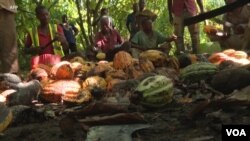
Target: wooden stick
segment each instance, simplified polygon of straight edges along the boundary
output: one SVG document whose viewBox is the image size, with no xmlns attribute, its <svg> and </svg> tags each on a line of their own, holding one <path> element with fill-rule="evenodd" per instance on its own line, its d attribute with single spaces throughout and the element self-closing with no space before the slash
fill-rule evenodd
<svg viewBox="0 0 250 141">
<path fill-rule="evenodd" d="M 105 125 L 109 125 L 126 124 L 142 123 L 146 123 L 143 116 L 139 113 L 122 113 L 118 114 L 110 116 L 97 117 L 93 117 L 86 119 L 80 119 L 79 122 L 89 126 Z"/>
<path fill-rule="evenodd" d="M 101 114 L 112 114 L 121 113 L 125 113 L 129 112 L 128 107 L 128 105 L 116 104 L 108 103 L 96 102 L 92 104 L 83 109 L 78 110 L 75 114 L 78 116 L 82 117 L 94 115 Z"/>
</svg>

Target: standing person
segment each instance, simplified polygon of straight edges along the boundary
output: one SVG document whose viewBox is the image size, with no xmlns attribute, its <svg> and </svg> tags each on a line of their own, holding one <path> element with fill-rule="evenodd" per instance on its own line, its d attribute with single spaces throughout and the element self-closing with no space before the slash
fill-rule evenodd
<svg viewBox="0 0 250 141">
<path fill-rule="evenodd" d="M 142 12 L 145 8 L 145 3 L 146 5 L 145 0 L 139 0 L 139 12 Z"/>
<path fill-rule="evenodd" d="M 76 40 L 75 36 L 77 35 L 79 31 L 78 30 L 74 25 L 69 23 L 68 20 L 67 15 L 63 15 L 62 18 L 62 23 L 61 25 L 63 29 L 64 33 L 64 34 L 69 45 L 69 48 L 65 50 L 64 51 L 65 55 L 69 54 L 70 53 L 77 52 Z"/>
<path fill-rule="evenodd" d="M 149 18 L 153 21 L 155 21 L 157 17 L 157 15 L 151 11 L 149 9 L 145 8 L 146 2 L 146 0 L 139 0 L 139 11 L 137 15 L 137 23 L 139 26 L 140 31 L 142 29 L 141 25 L 141 21 L 145 18 Z"/>
<path fill-rule="evenodd" d="M 174 25 L 174 31 L 177 36 L 177 40 L 176 44 L 177 48 L 177 54 L 181 54 L 180 53 L 185 51 L 184 46 L 184 37 L 183 39 L 184 33 L 184 27 L 183 22 L 185 18 L 190 18 L 188 17 L 196 16 L 198 12 L 198 10 L 196 6 L 196 2 L 197 2 L 201 13 L 203 13 L 204 12 L 202 0 L 168 0 L 169 19 L 170 23 Z M 197 48 L 198 50 L 200 43 L 199 30 L 199 26 L 198 24 L 194 24 L 189 26 L 188 27 L 192 42 L 192 51 L 193 53 L 197 53 Z"/>
<path fill-rule="evenodd" d="M 137 14 L 139 10 L 138 8 L 139 8 L 137 3 L 134 3 L 133 6 L 133 12 L 128 15 L 127 18 L 126 22 L 126 26 L 130 34 L 130 39 L 132 39 L 132 38 L 135 34 L 136 33 L 140 30 L 139 29 L 136 19 L 136 14 Z"/>
<path fill-rule="evenodd" d="M 37 19 L 39 20 L 40 24 L 38 27 L 30 29 L 28 34 L 27 37 L 25 45 L 25 53 L 38 55 L 47 54 L 54 54 L 63 57 L 64 55 L 63 49 L 64 50 L 68 48 L 68 43 L 64 35 L 62 27 L 58 25 L 54 24 L 50 24 L 50 15 L 48 10 L 43 6 L 37 6 L 35 10 Z"/>
<path fill-rule="evenodd" d="M 113 29 L 115 27 L 113 18 L 109 15 L 109 12 L 107 8 L 102 8 L 100 12 L 100 16 L 95 20 L 94 21 L 92 25 L 95 26 L 99 23 L 100 23 L 100 19 L 104 16 L 111 18 L 110 19 L 110 23 L 109 23 Z"/>
<path fill-rule="evenodd" d="M 14 0 L 0 0 L 0 47 L 0 72 L 3 73 L 17 73 L 19 68 L 18 63 L 18 55 L 17 42 L 16 31 L 15 14 L 17 11 L 17 7 Z"/>
<path fill-rule="evenodd" d="M 248 50 L 250 49 L 250 5 L 248 4 L 247 4 L 242 7 L 237 8 L 231 11 L 226 13 L 224 16 L 224 32 L 227 33 L 227 36 L 221 39 L 220 42 L 222 47 L 225 48 L 232 48 L 238 50 L 243 50 L 241 49 Z M 235 2 L 237 0 L 225 0 L 225 3 L 228 4 Z"/>
</svg>

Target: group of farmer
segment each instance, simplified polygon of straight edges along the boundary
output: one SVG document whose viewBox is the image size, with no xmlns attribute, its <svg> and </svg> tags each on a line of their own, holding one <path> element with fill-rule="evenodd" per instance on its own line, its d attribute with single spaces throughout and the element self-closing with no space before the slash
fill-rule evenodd
<svg viewBox="0 0 250 141">
<path fill-rule="evenodd" d="M 132 56 L 136 58 L 140 52 L 150 49 L 160 49 L 167 52 L 171 47 L 170 42 L 174 41 L 176 44 L 176 50 L 175 54 L 179 55 L 186 52 L 184 41 L 184 19 L 196 16 L 200 13 L 204 13 L 204 9 L 202 0 L 168 0 L 169 22 L 173 25 L 174 31 L 173 35 L 169 36 L 166 36 L 153 28 L 153 22 L 157 19 L 157 15 L 148 9 L 146 7 L 146 0 L 140 0 L 132 5 L 133 10 L 134 11 L 127 16 L 126 26 L 130 34 L 129 40 L 125 41 L 122 38 L 114 23 L 114 19 L 109 14 L 107 8 L 103 8 L 99 17 L 91 24 L 98 26 L 99 31 L 94 35 L 94 43 L 91 51 L 93 54 L 97 54 L 101 52 L 106 54 L 106 60 L 112 60 L 115 53 L 122 50 L 129 52 Z M 47 8 L 43 6 L 38 6 L 35 10 L 36 16 L 40 23 L 37 27 L 29 29 L 25 43 L 25 47 L 24 52 L 28 54 L 37 55 L 50 54 L 57 55 L 62 57 L 72 53 L 77 52 L 76 36 L 79 32 L 77 28 L 68 22 L 67 15 L 62 15 L 62 22 L 59 24 L 52 24 L 50 21 L 50 14 Z M 17 9 L 14 0 L 0 0 L 0 65 L 1 72 L 18 73 L 18 53 L 16 40 L 15 15 Z M 250 36 L 248 36 L 250 27 L 250 7 L 248 3 L 244 6 L 233 10 L 225 14 L 224 15 L 224 31 L 223 40 L 219 40 L 223 48 L 227 48 L 248 49 L 250 42 Z M 192 53 L 196 54 L 200 44 L 199 25 L 197 24 L 188 25 L 188 28 L 192 42 L 191 47 Z M 225 0 L 226 5 L 238 0 Z"/>
</svg>

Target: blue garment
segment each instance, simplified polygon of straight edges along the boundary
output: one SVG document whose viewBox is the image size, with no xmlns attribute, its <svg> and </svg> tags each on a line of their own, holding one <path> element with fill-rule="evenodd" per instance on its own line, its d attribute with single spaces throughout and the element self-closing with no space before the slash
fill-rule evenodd
<svg viewBox="0 0 250 141">
<path fill-rule="evenodd" d="M 78 31 L 78 29 L 72 24 L 67 25 L 59 24 L 62 26 L 65 37 L 69 45 L 69 48 L 68 49 L 64 49 L 64 54 L 67 55 L 74 52 L 77 52 L 76 40 L 75 36 Z"/>
<path fill-rule="evenodd" d="M 63 28 L 64 34 L 66 38 L 66 40 L 67 40 L 69 44 L 76 44 L 75 33 L 77 30 L 77 29 L 73 24 L 69 24 L 69 26 L 67 27 L 63 26 L 63 24 L 61 24 Z"/>
</svg>

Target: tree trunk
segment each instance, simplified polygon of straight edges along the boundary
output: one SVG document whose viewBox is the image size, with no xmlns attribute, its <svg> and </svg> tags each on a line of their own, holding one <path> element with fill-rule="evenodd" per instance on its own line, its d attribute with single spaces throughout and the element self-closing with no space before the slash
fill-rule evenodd
<svg viewBox="0 0 250 141">
<path fill-rule="evenodd" d="M 90 7 L 90 0 L 87 0 L 86 3 L 87 14 L 86 12 L 87 18 L 88 32 L 90 44 L 93 45 L 93 39 L 92 41 L 93 33 L 93 29 L 91 25 L 92 25 L 91 18 L 92 9 Z"/>
<path fill-rule="evenodd" d="M 97 3 L 95 8 L 93 12 L 93 22 L 97 20 L 99 17 L 98 13 L 101 7 L 101 3 L 102 4 L 104 0 L 99 0 Z M 98 32 L 98 30 L 97 25 L 93 25 L 93 31 L 94 33 Z"/>
<path fill-rule="evenodd" d="M 89 39 L 86 33 L 86 31 L 83 25 L 84 25 L 83 17 L 81 13 L 81 9 L 80 2 L 79 0 L 76 0 L 75 3 L 77 7 L 77 11 L 79 16 L 79 25 L 82 32 L 81 32 L 83 37 L 85 40 L 86 46 L 89 47 L 90 45 Z"/>
</svg>

